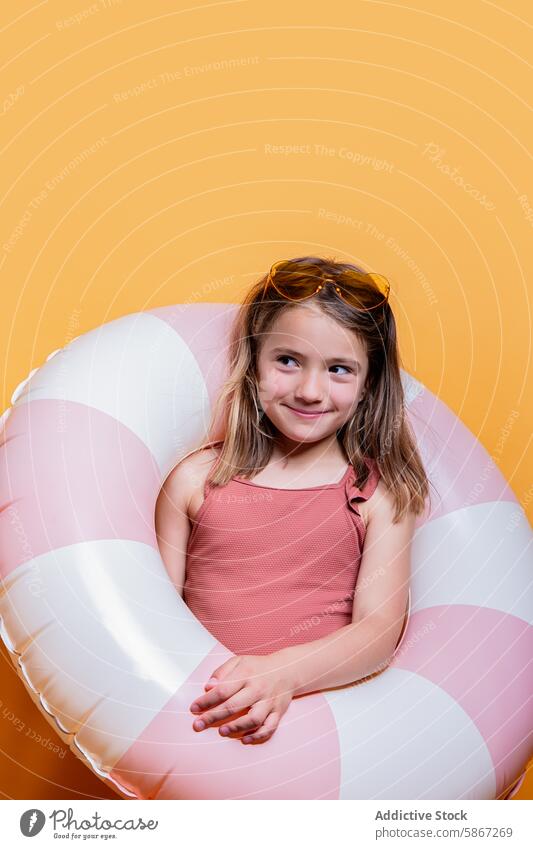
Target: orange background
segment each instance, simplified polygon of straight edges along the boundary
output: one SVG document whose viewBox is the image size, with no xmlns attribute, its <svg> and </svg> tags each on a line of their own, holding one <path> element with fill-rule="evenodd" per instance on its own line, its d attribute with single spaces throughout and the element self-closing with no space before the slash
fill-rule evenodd
<svg viewBox="0 0 533 849">
<path fill-rule="evenodd" d="M 533 513 L 530 362 L 533 196 L 526 193 L 532 177 L 529 144 L 531 75 L 531 5 L 513 0 L 498 3 L 421 0 L 312 4 L 234 0 L 212 3 L 109 0 L 40 3 L 21 0 L 0 8 L 2 71 L 0 206 L 0 310 L 1 412 L 8 406 L 15 386 L 50 353 L 83 332 L 126 313 L 184 301 L 238 302 L 249 283 L 278 259 L 308 252 L 351 260 L 390 277 L 404 367 L 449 405 L 480 440 L 506 477 L 531 520 Z M 111 798 L 114 794 L 65 748 L 33 704 L 1 645 L 0 790 L 4 798 Z M 533 799 L 533 761 L 516 798 Z M 36 741 L 37 732 L 60 747 L 57 752 Z"/>
</svg>

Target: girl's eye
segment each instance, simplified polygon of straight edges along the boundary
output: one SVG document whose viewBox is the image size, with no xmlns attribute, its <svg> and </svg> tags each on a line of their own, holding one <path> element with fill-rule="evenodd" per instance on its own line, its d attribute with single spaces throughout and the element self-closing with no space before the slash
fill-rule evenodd
<svg viewBox="0 0 533 849">
<path fill-rule="evenodd" d="M 288 355 L 282 355 L 276 358 L 278 362 L 282 360 L 294 360 L 292 361 L 296 362 L 296 360 Z"/>
<path fill-rule="evenodd" d="M 296 360 L 292 357 L 288 355 L 282 355 L 277 358 L 277 361 L 284 360 L 291 360 L 296 363 Z M 331 368 L 338 368 L 345 369 L 346 373 L 351 373 L 351 369 L 340 364 L 336 364 L 338 365 L 332 365 Z M 341 376 L 343 375 L 338 375 Z"/>
</svg>

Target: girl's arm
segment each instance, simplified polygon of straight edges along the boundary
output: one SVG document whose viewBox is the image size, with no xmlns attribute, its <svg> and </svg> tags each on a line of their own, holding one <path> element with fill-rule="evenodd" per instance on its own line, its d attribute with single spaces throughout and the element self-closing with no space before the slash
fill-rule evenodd
<svg viewBox="0 0 533 849">
<path fill-rule="evenodd" d="M 352 622 L 323 638 L 275 652 L 273 656 L 293 683 L 295 696 L 318 690 L 341 686 L 354 682 L 386 667 L 391 661 L 400 636 L 407 608 L 410 572 L 411 546 L 414 531 L 415 515 L 409 512 L 396 524 L 392 524 L 393 504 L 389 492 L 381 490 L 368 522 L 361 564 L 358 575 L 353 606 Z"/>
<path fill-rule="evenodd" d="M 171 580 L 180 596 L 183 598 L 186 575 L 186 552 L 190 531 L 190 523 L 188 517 L 188 504 L 190 496 L 191 482 L 190 460 L 187 458 L 177 465 L 166 479 L 157 499 L 155 514 L 155 524 L 157 540 L 161 556 Z"/>
</svg>

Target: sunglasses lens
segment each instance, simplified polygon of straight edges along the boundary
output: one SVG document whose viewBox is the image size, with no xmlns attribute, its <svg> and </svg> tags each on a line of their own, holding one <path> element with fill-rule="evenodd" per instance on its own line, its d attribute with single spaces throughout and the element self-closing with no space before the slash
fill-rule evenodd
<svg viewBox="0 0 533 849">
<path fill-rule="evenodd" d="M 314 266 L 304 265 L 300 265 L 284 261 L 272 265 L 269 277 L 272 284 L 279 294 L 289 300 L 300 301 L 312 296 L 317 290 L 320 284 L 324 282 L 322 276 Z"/>
<path fill-rule="evenodd" d="M 388 281 L 381 275 L 369 273 L 352 273 L 348 272 L 345 277 L 342 283 L 337 284 L 341 291 L 341 295 L 350 303 L 361 310 L 373 309 L 382 304 L 388 299 L 390 288 Z M 369 290 L 381 295 L 376 302 L 374 297 L 369 299 Z"/>
</svg>

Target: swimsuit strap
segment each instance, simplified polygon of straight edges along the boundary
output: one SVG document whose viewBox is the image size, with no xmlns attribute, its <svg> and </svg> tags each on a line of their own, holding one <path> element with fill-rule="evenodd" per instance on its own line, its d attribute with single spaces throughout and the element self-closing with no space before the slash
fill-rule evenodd
<svg viewBox="0 0 533 849">
<path fill-rule="evenodd" d="M 351 473 L 347 477 L 345 487 L 347 502 L 350 508 L 359 515 L 358 509 L 356 504 L 368 500 L 374 492 L 380 479 L 380 475 L 377 463 L 373 458 L 366 458 L 365 462 L 369 468 L 369 475 L 366 482 L 362 487 L 358 487 L 355 482 L 355 470 L 350 466 Z"/>
</svg>

